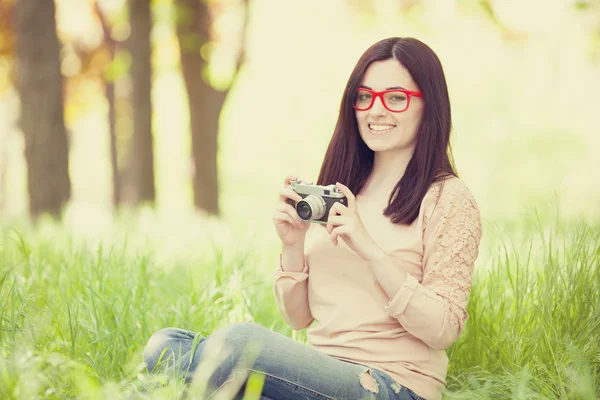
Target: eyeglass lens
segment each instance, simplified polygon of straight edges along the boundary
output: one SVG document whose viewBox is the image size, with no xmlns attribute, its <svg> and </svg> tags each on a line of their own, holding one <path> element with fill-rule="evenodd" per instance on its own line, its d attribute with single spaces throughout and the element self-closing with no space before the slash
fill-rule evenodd
<svg viewBox="0 0 600 400">
<path fill-rule="evenodd" d="M 396 91 L 391 91 L 383 94 L 383 100 L 386 107 L 393 111 L 404 111 L 407 107 L 408 101 L 408 97 L 404 92 Z M 361 109 L 365 109 L 370 108 L 373 102 L 373 96 L 370 92 L 360 89 L 359 88 L 354 104 L 357 108 Z"/>
</svg>

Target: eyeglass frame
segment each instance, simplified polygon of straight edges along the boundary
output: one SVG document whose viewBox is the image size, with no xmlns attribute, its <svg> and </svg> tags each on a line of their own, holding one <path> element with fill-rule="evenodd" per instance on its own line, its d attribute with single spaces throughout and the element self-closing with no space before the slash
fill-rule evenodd
<svg viewBox="0 0 600 400">
<path fill-rule="evenodd" d="M 376 91 L 363 87 L 359 87 L 356 91 L 365 91 L 371 94 L 372 96 L 371 102 L 368 107 L 364 108 L 359 108 L 355 105 L 353 100 L 352 107 L 357 111 L 366 111 L 371 109 L 374 104 L 377 97 L 381 97 L 381 103 L 388 111 L 397 113 L 404 112 L 409 108 L 410 104 L 410 100 L 412 96 L 423 98 L 422 92 L 418 91 L 414 91 L 403 89 L 389 89 L 382 91 Z M 390 109 L 387 105 L 384 99 L 383 95 L 390 92 L 401 92 L 407 95 L 407 103 L 406 108 L 400 111 Z"/>
</svg>

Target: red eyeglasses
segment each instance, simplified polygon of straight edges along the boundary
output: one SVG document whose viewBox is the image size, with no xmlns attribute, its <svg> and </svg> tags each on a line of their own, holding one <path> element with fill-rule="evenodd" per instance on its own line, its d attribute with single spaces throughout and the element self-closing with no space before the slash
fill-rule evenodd
<svg viewBox="0 0 600 400">
<path fill-rule="evenodd" d="M 354 109 L 358 111 L 365 111 L 370 109 L 373 105 L 376 98 L 380 97 L 385 108 L 392 112 L 403 112 L 407 110 L 409 106 L 411 97 L 413 96 L 421 98 L 423 97 L 421 91 L 414 91 L 399 89 L 392 89 L 379 92 L 364 88 L 359 88 L 356 95 L 353 105 Z"/>
</svg>

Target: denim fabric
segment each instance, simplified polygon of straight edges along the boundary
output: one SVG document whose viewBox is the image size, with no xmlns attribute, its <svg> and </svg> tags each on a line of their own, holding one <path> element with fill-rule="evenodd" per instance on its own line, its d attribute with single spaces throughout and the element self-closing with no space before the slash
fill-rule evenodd
<svg viewBox="0 0 600 400">
<path fill-rule="evenodd" d="M 411 390 L 396 383 L 385 373 L 379 370 L 337 359 L 287 337 L 256 324 L 239 323 L 220 330 L 205 338 L 188 331 L 176 328 L 166 328 L 158 331 L 150 339 L 144 350 L 144 360 L 149 371 L 166 373 L 170 376 L 182 376 L 190 383 L 205 352 L 209 354 L 214 350 L 224 355 L 212 371 L 209 381 L 208 398 L 238 380 L 242 386 L 235 398 L 241 399 L 245 389 L 245 381 L 249 373 L 257 372 L 264 376 L 264 382 L 261 400 L 298 399 L 306 400 L 321 399 L 359 400 L 366 399 L 401 400 L 418 400 L 422 399 Z"/>
</svg>

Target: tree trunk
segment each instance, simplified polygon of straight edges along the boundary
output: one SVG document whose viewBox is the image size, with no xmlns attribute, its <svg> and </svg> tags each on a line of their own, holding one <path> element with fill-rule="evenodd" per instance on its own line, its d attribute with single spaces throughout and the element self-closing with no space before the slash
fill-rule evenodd
<svg viewBox="0 0 600 400">
<path fill-rule="evenodd" d="M 218 137 L 220 112 L 228 92 L 218 92 L 199 77 L 192 77 L 198 73 L 194 71 L 195 62 L 191 60 L 182 60 L 182 64 L 189 100 L 192 154 L 194 166 L 193 186 L 194 192 L 194 204 L 197 209 L 204 210 L 210 214 L 219 215 L 219 190 L 217 157 L 218 153 Z"/>
<path fill-rule="evenodd" d="M 46 212 L 56 217 L 60 216 L 63 207 L 70 197 L 71 188 L 69 176 L 68 145 L 63 113 L 63 82 L 60 67 L 59 53 L 60 49 L 55 22 L 55 1 L 20 0 L 15 5 L 16 54 L 17 64 L 17 87 L 20 95 L 21 107 L 20 125 L 25 137 L 25 153 L 28 169 L 28 189 L 30 202 L 29 207 L 30 213 L 34 218 Z"/>
<path fill-rule="evenodd" d="M 177 27 L 178 39 L 180 48 L 182 69 L 188 96 L 191 134 L 192 154 L 194 169 L 193 186 L 195 207 L 214 215 L 219 215 L 219 187 L 217 158 L 218 152 L 218 141 L 219 121 L 221 110 L 229 91 L 217 91 L 202 77 L 208 62 L 201 56 L 201 47 L 210 41 L 211 19 L 207 3 L 195 0 L 176 0 L 179 17 Z M 238 57 L 236 75 L 242 62 L 244 51 L 242 36 L 242 44 L 240 53 Z M 241 30 L 245 36 L 246 26 Z M 247 0 L 244 3 L 247 9 Z"/>
<path fill-rule="evenodd" d="M 7 201 L 6 201 L 8 193 L 7 187 L 8 151 L 9 145 L 8 147 L 9 137 L 10 132 L 0 133 L 0 220 L 3 219 Z"/>
<path fill-rule="evenodd" d="M 117 78 L 114 73 L 107 77 L 105 76 L 104 82 L 105 86 L 105 94 L 108 105 L 108 115 L 110 154 L 112 174 L 113 200 L 113 206 L 116 210 L 121 200 L 121 190 L 120 173 L 118 165 L 118 150 L 116 128 L 116 104 L 115 81 Z M 104 35 L 104 41 L 109 53 L 110 63 L 114 62 L 117 51 L 117 43 L 111 36 L 109 24 L 97 2 L 94 7 L 97 15 L 100 20 Z"/>
<path fill-rule="evenodd" d="M 114 82 L 105 82 L 105 93 L 109 108 L 109 125 L 110 147 L 110 153 L 112 173 L 113 193 L 113 205 L 115 208 L 119 205 L 121 197 L 120 192 L 120 177 L 118 163 L 116 129 L 116 109 L 115 86 Z M 111 51 L 112 56 L 111 61 L 114 57 L 114 51 Z"/>
<path fill-rule="evenodd" d="M 134 188 L 135 196 L 134 203 L 140 203 L 147 202 L 154 203 L 155 199 L 152 123 L 151 82 L 152 77 L 151 62 L 151 34 L 152 20 L 150 4 L 151 0 L 130 0 L 131 35 L 129 39 L 129 47 L 132 59 L 131 73 L 133 86 L 132 98 L 134 131 L 129 154 L 129 166 Z"/>
<path fill-rule="evenodd" d="M 193 187 L 195 207 L 215 215 L 219 215 L 218 196 L 219 187 L 218 180 L 217 156 L 218 150 L 218 121 L 221 108 L 227 94 L 215 91 L 202 77 L 206 64 L 200 53 L 201 46 L 210 40 L 210 17 L 208 7 L 206 3 L 194 0 L 177 0 L 178 11 L 182 17 L 178 23 L 177 28 L 181 57 L 182 69 L 188 96 L 191 134 L 192 157 L 194 165 Z"/>
</svg>

